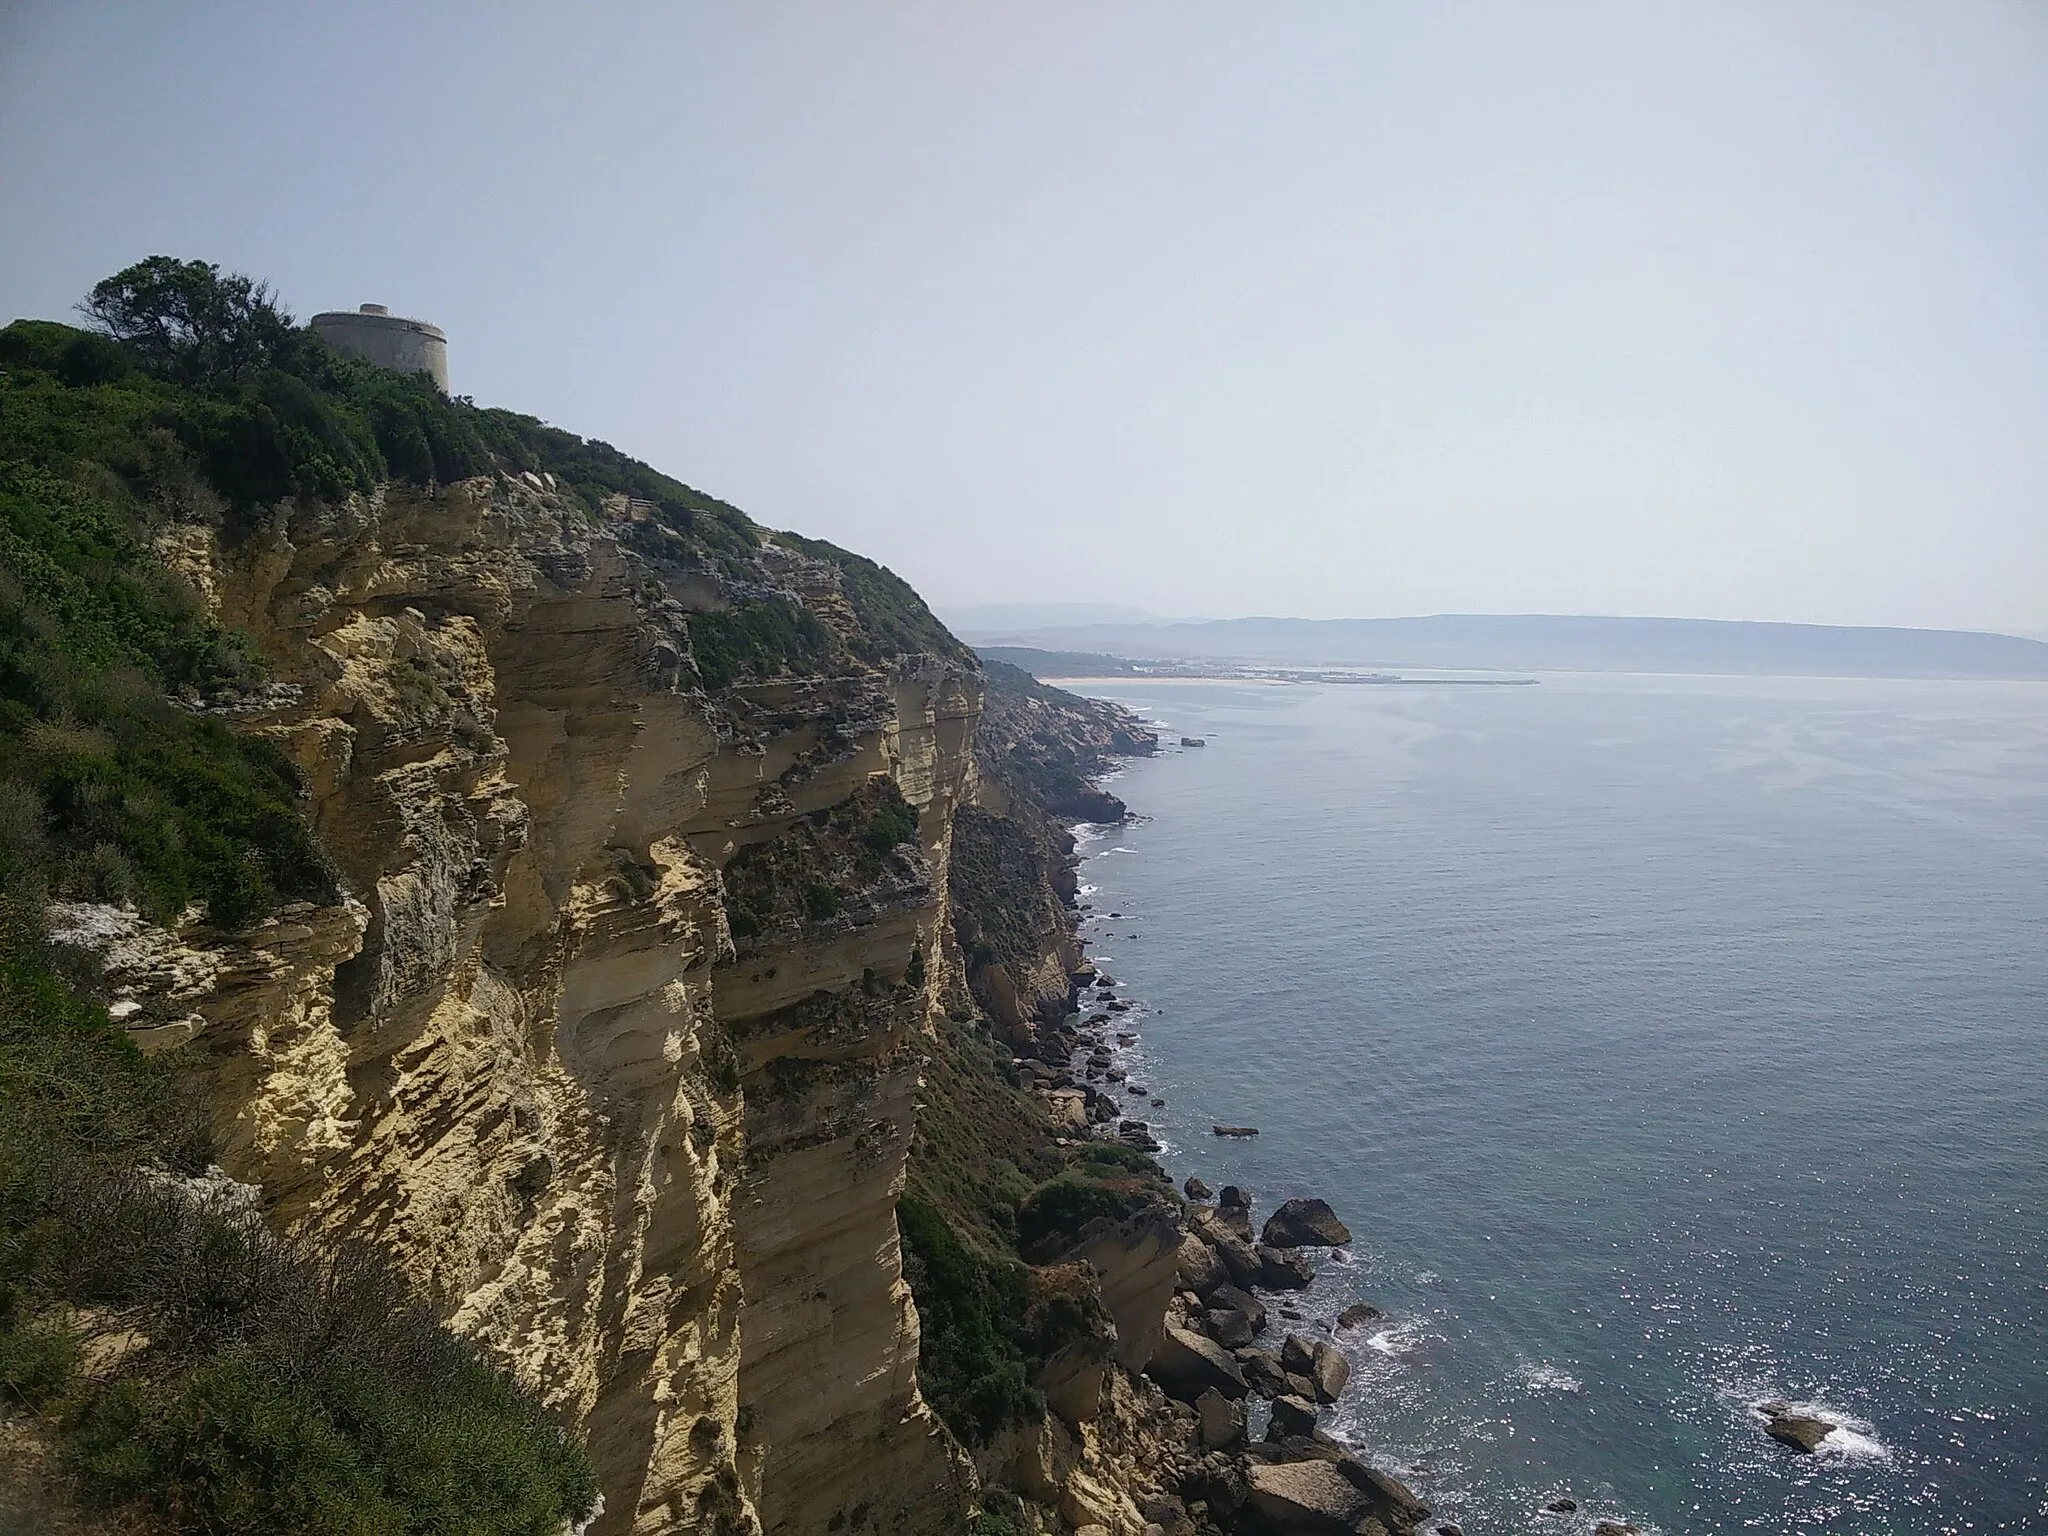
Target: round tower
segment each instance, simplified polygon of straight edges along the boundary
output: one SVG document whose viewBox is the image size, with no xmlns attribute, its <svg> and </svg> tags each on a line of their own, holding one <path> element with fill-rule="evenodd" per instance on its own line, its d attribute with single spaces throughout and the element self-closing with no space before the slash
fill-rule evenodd
<svg viewBox="0 0 2048 1536">
<path fill-rule="evenodd" d="M 425 321 L 392 315 L 386 305 L 365 303 L 356 311 L 323 312 L 312 317 L 310 324 L 318 334 L 340 353 L 400 372 L 426 372 L 445 395 L 448 385 L 446 338 L 443 330 Z"/>
</svg>

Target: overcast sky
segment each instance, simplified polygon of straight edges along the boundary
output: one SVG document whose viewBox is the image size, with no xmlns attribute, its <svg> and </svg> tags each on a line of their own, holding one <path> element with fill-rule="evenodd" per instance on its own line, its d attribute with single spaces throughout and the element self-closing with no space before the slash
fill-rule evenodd
<svg viewBox="0 0 2048 1536">
<path fill-rule="evenodd" d="M 447 328 L 454 389 L 610 441 L 776 525 L 832 539 L 889 563 L 940 605 L 1075 598 L 1191 615 L 1557 611 L 2048 629 L 2048 14 L 2042 3 L 1255 3 L 519 5 L 120 4 L 0 0 L 0 315 L 62 316 L 94 280 L 151 252 L 203 258 L 268 278 L 300 315 L 374 299 Z"/>
</svg>

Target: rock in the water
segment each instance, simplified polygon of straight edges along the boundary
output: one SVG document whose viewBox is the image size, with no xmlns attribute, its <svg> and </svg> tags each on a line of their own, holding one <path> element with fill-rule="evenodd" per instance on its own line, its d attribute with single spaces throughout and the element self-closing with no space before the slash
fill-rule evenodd
<svg viewBox="0 0 2048 1536">
<path fill-rule="evenodd" d="M 1640 1528 L 1632 1523 L 1601 1521 L 1594 1528 L 1593 1536 L 1640 1536 Z"/>
<path fill-rule="evenodd" d="M 1379 1318 L 1383 1315 L 1380 1309 L 1370 1303 L 1358 1302 L 1347 1306 L 1339 1315 L 1337 1321 L 1339 1328 L 1354 1328 Z"/>
<path fill-rule="evenodd" d="M 1803 1454 L 1812 1454 L 1837 1426 L 1826 1420 L 1808 1415 L 1780 1412 L 1773 1415 L 1766 1425 L 1766 1433 L 1780 1442 Z"/>
<path fill-rule="evenodd" d="M 1553 1500 L 1544 1505 L 1544 1511 L 1554 1513 L 1572 1513 L 1577 1511 L 1578 1505 L 1575 1499 L 1568 1497 L 1562 1497 Z"/>
<path fill-rule="evenodd" d="M 1316 1426 L 1316 1409 L 1311 1403 L 1287 1393 L 1274 1399 L 1267 1436 L 1269 1440 L 1312 1435 Z"/>
<path fill-rule="evenodd" d="M 1351 1234 L 1325 1201 L 1315 1198 L 1297 1198 L 1286 1201 L 1266 1220 L 1260 1239 L 1267 1247 L 1290 1248 L 1308 1246 L 1339 1246 L 1351 1241 Z"/>
<path fill-rule="evenodd" d="M 1260 1244 L 1254 1251 L 1260 1268 L 1259 1287 L 1268 1290 L 1288 1290 L 1305 1289 L 1313 1280 L 1313 1271 L 1306 1257 L 1295 1249 L 1274 1249 Z"/>
<path fill-rule="evenodd" d="M 1443 1523 L 1436 1527 L 1436 1536 L 1464 1536 L 1462 1527 L 1451 1523 Z"/>
<path fill-rule="evenodd" d="M 1318 1402 L 1328 1404 L 1338 1400 L 1349 1377 L 1349 1365 L 1343 1354 L 1327 1341 L 1317 1341 L 1312 1345 L 1310 1377 L 1315 1386 L 1315 1397 Z"/>
<path fill-rule="evenodd" d="M 1252 1202 L 1252 1197 L 1249 1191 L 1240 1186 L 1231 1184 L 1223 1186 L 1217 1197 L 1219 1206 L 1226 1208 L 1249 1208 Z"/>
<path fill-rule="evenodd" d="M 1177 1327 L 1169 1322 L 1146 1370 L 1171 1397 L 1193 1404 L 1206 1389 L 1230 1398 L 1242 1398 L 1248 1390 L 1246 1380 L 1229 1352 L 1209 1339 Z"/>
<path fill-rule="evenodd" d="M 1226 1397 L 1212 1388 L 1204 1390 L 1197 1398 L 1194 1405 L 1199 1415 L 1199 1440 L 1205 1450 L 1228 1449 L 1240 1443 L 1246 1434 L 1246 1413 L 1242 1403 Z"/>
<path fill-rule="evenodd" d="M 1246 1126 L 1228 1126 L 1217 1124 L 1212 1126 L 1213 1134 L 1220 1137 L 1234 1137 L 1239 1138 L 1254 1137 L 1259 1134 L 1258 1128 Z"/>
<path fill-rule="evenodd" d="M 1188 1199 L 1200 1201 L 1206 1201 L 1212 1198 L 1212 1192 L 1209 1186 L 1197 1176 L 1191 1175 L 1184 1181 L 1183 1190 Z"/>
</svg>

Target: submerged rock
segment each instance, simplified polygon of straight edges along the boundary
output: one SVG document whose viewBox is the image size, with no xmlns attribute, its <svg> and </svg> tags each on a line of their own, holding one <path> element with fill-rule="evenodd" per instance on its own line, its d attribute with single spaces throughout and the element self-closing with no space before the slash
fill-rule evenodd
<svg viewBox="0 0 2048 1536">
<path fill-rule="evenodd" d="M 1213 1124 L 1212 1129 L 1213 1134 L 1220 1137 L 1254 1137 L 1260 1134 L 1258 1127 Z"/>
</svg>

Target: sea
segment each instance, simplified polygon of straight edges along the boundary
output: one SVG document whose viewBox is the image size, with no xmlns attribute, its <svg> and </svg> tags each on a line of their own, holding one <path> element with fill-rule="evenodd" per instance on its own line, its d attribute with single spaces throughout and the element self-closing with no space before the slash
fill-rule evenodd
<svg viewBox="0 0 2048 1536">
<path fill-rule="evenodd" d="M 1166 1106 L 1145 1110 L 1170 1173 L 1251 1189 L 1259 1217 L 1291 1195 L 1325 1197 L 1353 1232 L 1273 1330 L 1319 1331 L 1350 1300 L 1370 1300 L 1385 1316 L 1336 1335 L 1354 1375 L 1324 1426 L 1403 1479 L 1468 1536 L 1515 1531 L 1587 1536 L 1604 1520 L 1655 1532 L 1890 1533 L 2048 1532 L 2048 684 L 1549 674 L 1529 686 L 1100 678 L 1062 685 L 1130 706 L 1162 731 L 1163 749 L 1114 775 L 1132 822 L 1079 830 L 1084 934 L 1125 998 L 1123 1066 Z M 1843 1426 L 1808 1457 L 1766 1437 L 1759 1402 L 1798 1404 Z M 1258 1126 L 1255 1140 L 1218 1139 L 1214 1123 Z"/>
</svg>

